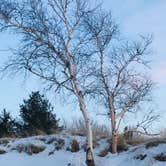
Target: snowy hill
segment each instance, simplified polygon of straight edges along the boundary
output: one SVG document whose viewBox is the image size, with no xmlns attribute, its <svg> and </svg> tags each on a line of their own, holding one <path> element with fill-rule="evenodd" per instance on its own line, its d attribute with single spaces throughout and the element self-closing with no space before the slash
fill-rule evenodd
<svg viewBox="0 0 166 166">
<path fill-rule="evenodd" d="M 70 136 L 66 134 L 56 134 L 58 135 L 41 136 L 37 136 L 26 138 L 16 139 L 12 139 L 6 138 L 0 139 L 0 166 L 36 166 L 38 165 L 43 166 L 69 166 L 67 165 L 74 166 L 85 166 L 84 159 L 85 161 L 85 154 L 84 150 L 85 144 L 85 138 L 80 136 Z M 100 153 L 109 146 L 106 139 L 97 140 L 95 149 L 94 149 L 96 165 L 99 166 L 162 166 L 166 165 L 166 141 L 155 141 L 131 147 L 130 147 L 128 151 L 122 152 L 118 154 L 114 154 L 109 153 L 103 157 L 99 157 Z M 79 142 L 79 147 L 77 143 L 77 142 Z"/>
</svg>

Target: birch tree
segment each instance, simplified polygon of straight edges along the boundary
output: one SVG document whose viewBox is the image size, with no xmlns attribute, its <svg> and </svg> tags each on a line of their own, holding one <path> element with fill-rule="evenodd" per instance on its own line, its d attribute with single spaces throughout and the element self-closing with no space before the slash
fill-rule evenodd
<svg viewBox="0 0 166 166">
<path fill-rule="evenodd" d="M 144 67 L 144 61 L 141 57 L 144 55 L 148 45 L 149 45 L 149 40 L 137 45 L 136 43 L 130 46 L 126 45 L 120 52 L 115 50 L 110 54 L 115 54 L 116 56 L 112 57 L 108 64 L 109 64 L 108 68 L 103 65 L 107 62 L 104 59 L 104 55 L 100 54 L 100 69 L 99 74 L 101 78 L 101 82 L 103 90 L 101 91 L 104 98 L 104 103 L 108 110 L 108 115 L 111 120 L 112 136 L 112 152 L 115 153 L 117 152 L 117 148 L 118 132 L 121 122 L 125 116 L 129 112 L 135 112 L 140 109 L 141 105 L 146 101 L 147 103 L 150 99 L 150 93 L 153 87 L 153 83 L 146 75 L 137 71 L 141 63 Z"/>
<path fill-rule="evenodd" d="M 153 82 L 151 80 L 147 75 L 146 71 L 148 68 L 149 51 L 149 47 L 152 41 L 151 36 L 145 37 L 140 37 L 140 39 L 136 41 L 129 41 L 121 40 L 118 31 L 118 27 L 114 22 L 110 14 L 93 13 L 86 21 L 86 26 L 87 30 L 93 38 L 93 42 L 96 49 L 97 58 L 96 59 L 96 67 L 93 74 L 96 79 L 96 83 L 93 87 L 89 93 L 92 96 L 98 99 L 103 103 L 107 110 L 107 114 L 111 121 L 112 137 L 112 153 L 116 153 L 117 151 L 118 132 L 121 122 L 125 116 L 129 112 L 134 112 L 139 109 L 144 102 L 150 100 L 150 94 L 153 86 Z"/>
<path fill-rule="evenodd" d="M 95 166 L 93 155 L 93 143 L 92 128 L 85 100 L 85 88 L 92 84 L 91 79 L 88 78 L 90 74 L 88 74 L 91 70 L 91 62 L 95 53 L 95 51 L 91 41 L 92 39 L 85 27 L 85 21 L 88 14 L 95 12 L 96 9 L 90 9 L 88 1 L 84 0 L 23 0 L 19 1 L 11 0 L 4 0 L 0 2 L 0 31 L 3 32 L 8 29 L 19 37 L 20 41 L 18 48 L 15 48 L 12 55 L 3 68 L 4 72 L 15 74 L 30 73 L 46 81 L 47 85 L 56 92 L 60 92 L 62 89 L 76 97 L 87 127 L 87 147 L 86 162 L 88 166 Z"/>
</svg>

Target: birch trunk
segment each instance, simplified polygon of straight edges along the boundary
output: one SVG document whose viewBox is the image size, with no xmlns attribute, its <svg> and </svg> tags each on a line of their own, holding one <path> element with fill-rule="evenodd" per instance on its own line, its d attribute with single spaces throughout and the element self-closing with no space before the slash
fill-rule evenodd
<svg viewBox="0 0 166 166">
<path fill-rule="evenodd" d="M 115 129 L 112 133 L 112 153 L 117 153 L 117 144 L 118 138 L 117 131 Z"/>
<path fill-rule="evenodd" d="M 83 96 L 82 95 L 81 91 L 80 91 L 78 86 L 76 86 L 76 91 L 80 92 L 78 94 L 77 92 L 78 102 L 79 100 L 79 105 L 81 110 L 86 124 L 87 132 L 87 145 L 86 158 L 86 162 L 87 166 L 95 166 L 93 154 L 93 142 L 92 127 L 91 121 L 90 121 L 88 113 L 86 107 Z"/>
<path fill-rule="evenodd" d="M 69 71 L 72 77 L 72 82 L 74 90 L 78 100 L 80 109 L 83 115 L 84 120 L 85 120 L 87 132 L 87 143 L 86 158 L 86 162 L 87 166 L 95 166 L 95 164 L 93 154 L 93 141 L 92 126 L 87 109 L 85 103 L 84 98 L 77 79 L 75 75 L 71 60 L 69 62 Z"/>
<path fill-rule="evenodd" d="M 114 111 L 111 112 L 111 116 L 112 130 L 112 153 L 117 153 L 117 141 L 118 137 L 116 127 L 115 113 Z"/>
<path fill-rule="evenodd" d="M 112 133 L 112 148 L 111 146 L 112 153 L 117 153 L 117 146 L 118 136 L 116 128 L 116 123 L 115 110 L 111 96 L 109 99 L 110 107 L 110 114 L 111 118 L 110 116 L 111 121 Z"/>
</svg>

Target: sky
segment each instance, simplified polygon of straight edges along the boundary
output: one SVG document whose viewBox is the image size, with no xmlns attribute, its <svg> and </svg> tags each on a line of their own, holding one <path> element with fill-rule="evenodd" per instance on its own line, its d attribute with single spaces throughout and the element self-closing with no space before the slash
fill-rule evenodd
<svg viewBox="0 0 166 166">
<path fill-rule="evenodd" d="M 165 44 L 166 32 L 166 23 L 165 19 L 166 15 L 166 0 L 153 0 L 149 1 L 141 0 L 103 0 L 103 8 L 106 10 L 111 10 L 113 17 L 118 24 L 122 35 L 126 38 L 131 39 L 137 38 L 140 35 L 153 34 L 153 40 L 152 46 L 153 52 L 151 69 L 150 73 L 153 80 L 157 83 L 153 95 L 156 108 L 162 115 L 161 122 L 161 126 L 163 126 L 166 119 L 165 103 L 166 97 L 166 48 Z M 54 105 L 57 112 L 58 116 L 68 119 L 68 116 L 73 117 L 75 116 L 77 107 L 69 105 L 67 106 L 58 101 L 52 92 L 46 92 L 43 85 L 39 81 L 32 77 L 24 82 L 23 78 L 18 76 L 19 77 L 7 77 L 1 80 L 0 81 L 0 110 L 6 108 L 15 116 L 19 114 L 19 104 L 22 104 L 22 100 L 28 97 L 32 90 L 33 91 L 39 90 L 47 96 Z M 6 51 L 9 47 L 16 47 L 18 38 L 9 34 L 0 34 L 0 66 L 6 60 L 10 52 Z"/>
</svg>

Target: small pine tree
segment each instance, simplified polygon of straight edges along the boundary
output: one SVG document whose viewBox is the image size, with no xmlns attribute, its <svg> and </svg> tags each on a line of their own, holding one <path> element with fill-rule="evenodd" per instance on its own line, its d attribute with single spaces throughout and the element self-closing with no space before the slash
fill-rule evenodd
<svg viewBox="0 0 166 166">
<path fill-rule="evenodd" d="M 15 120 L 13 119 L 12 118 L 9 112 L 5 111 L 7 110 L 5 109 L 4 108 L 0 116 L 0 137 L 12 136 L 15 132 Z"/>
<path fill-rule="evenodd" d="M 59 128 L 59 124 L 58 126 L 59 119 L 56 119 L 56 115 L 54 114 L 53 113 L 53 108 L 47 99 L 45 99 L 43 95 L 40 95 L 39 91 L 35 92 L 32 92 L 32 93 L 27 100 L 24 100 L 22 105 L 20 105 L 20 115 L 22 119 L 23 123 L 23 127 L 25 131 L 26 131 L 28 135 L 31 135 L 43 133 L 50 134 L 58 130 Z"/>
</svg>

